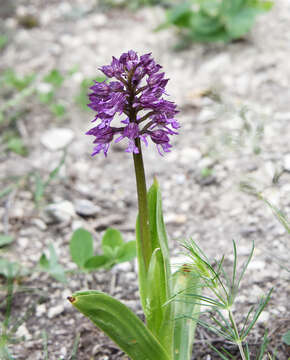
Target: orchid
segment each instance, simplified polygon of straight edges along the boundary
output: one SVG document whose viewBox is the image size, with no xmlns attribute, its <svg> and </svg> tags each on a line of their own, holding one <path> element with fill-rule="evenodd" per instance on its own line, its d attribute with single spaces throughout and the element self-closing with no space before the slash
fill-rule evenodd
<svg viewBox="0 0 290 360">
<path fill-rule="evenodd" d="M 111 65 L 103 66 L 99 69 L 106 75 L 108 79 L 114 79 L 117 81 L 109 81 L 97 82 L 90 88 L 92 92 L 89 95 L 90 102 L 88 106 L 97 113 L 92 122 L 99 121 L 98 125 L 89 130 L 86 134 L 95 136 L 94 144 L 96 144 L 92 155 L 98 154 L 102 150 L 106 157 L 111 142 L 116 136 L 115 143 L 124 139 L 128 139 L 128 145 L 125 152 L 134 153 L 139 153 L 137 142 L 141 140 L 147 145 L 149 137 L 156 145 L 158 150 L 161 155 L 165 152 L 169 152 L 172 145 L 169 143 L 171 135 L 177 134 L 177 130 L 180 126 L 175 116 L 178 112 L 174 103 L 165 99 L 165 88 L 168 81 L 165 77 L 165 73 L 160 71 L 162 67 L 156 63 L 150 54 L 146 54 L 139 57 L 136 52 L 132 50 L 122 54 L 119 59 L 113 57 Z M 117 118 L 121 126 L 112 126 L 112 121 Z"/>
</svg>

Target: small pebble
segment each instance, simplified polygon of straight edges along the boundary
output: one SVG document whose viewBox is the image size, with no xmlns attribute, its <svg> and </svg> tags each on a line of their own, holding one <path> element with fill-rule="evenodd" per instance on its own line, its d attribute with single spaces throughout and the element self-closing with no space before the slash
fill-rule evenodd
<svg viewBox="0 0 290 360">
<path fill-rule="evenodd" d="M 44 210 L 45 212 L 53 222 L 68 222 L 75 216 L 75 212 L 74 207 L 72 203 L 68 201 L 64 201 L 57 203 L 48 205 Z"/>
<path fill-rule="evenodd" d="M 64 148 L 70 144 L 74 137 L 74 133 L 71 129 L 63 128 L 55 128 L 45 131 L 40 140 L 43 146 L 45 146 L 48 150 L 52 151 L 56 151 Z"/>
<path fill-rule="evenodd" d="M 286 171 L 290 172 L 290 153 L 289 153 L 285 155 L 283 161 L 283 166 Z"/>
<path fill-rule="evenodd" d="M 93 216 L 97 214 L 101 211 L 100 207 L 97 206 L 90 201 L 86 199 L 79 199 L 75 201 L 75 210 L 78 215 L 83 216 Z"/>
<path fill-rule="evenodd" d="M 50 308 L 47 313 L 48 317 L 49 318 L 51 319 L 61 314 L 64 310 L 64 306 L 65 305 L 61 304 Z"/>
</svg>

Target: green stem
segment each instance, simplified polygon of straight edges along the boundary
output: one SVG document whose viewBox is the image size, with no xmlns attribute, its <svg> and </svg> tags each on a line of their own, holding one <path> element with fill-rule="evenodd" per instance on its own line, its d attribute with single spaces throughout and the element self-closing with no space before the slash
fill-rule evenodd
<svg viewBox="0 0 290 360">
<path fill-rule="evenodd" d="M 146 183 L 144 167 L 141 146 L 140 139 L 138 138 L 134 141 L 139 151 L 138 154 L 133 153 L 134 164 L 136 180 L 137 188 L 138 201 L 139 215 L 139 220 L 141 243 L 142 253 L 145 269 L 148 270 L 149 265 L 152 253 L 152 249 L 150 236 L 149 221 L 148 209 L 147 196 Z"/>
<path fill-rule="evenodd" d="M 242 358 L 242 360 L 247 360 L 247 359 L 244 352 L 241 339 L 240 338 L 236 323 L 232 312 L 231 309 L 228 309 L 229 317 L 232 324 L 234 328 L 234 330 L 236 337 L 236 342 L 239 348 L 240 353 Z"/>
</svg>

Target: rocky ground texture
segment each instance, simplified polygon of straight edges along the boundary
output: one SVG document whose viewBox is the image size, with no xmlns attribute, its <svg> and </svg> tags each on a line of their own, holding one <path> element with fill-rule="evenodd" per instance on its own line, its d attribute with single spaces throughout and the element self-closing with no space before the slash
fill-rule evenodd
<svg viewBox="0 0 290 360">
<path fill-rule="evenodd" d="M 68 110 L 62 118 L 57 118 L 33 96 L 25 98 L 17 125 L 28 151 L 26 158 L 1 149 L 0 160 L 1 189 L 12 184 L 17 184 L 9 194 L 0 198 L 0 233 L 9 232 L 16 240 L 3 250 L 1 256 L 19 263 L 26 269 L 33 269 L 52 241 L 64 269 L 75 270 L 70 258 L 68 245 L 73 230 L 81 226 L 93 232 L 97 245 L 106 227 L 115 227 L 122 231 L 126 240 L 134 239 L 135 218 L 137 209 L 132 158 L 123 151 L 123 145 L 113 145 L 107 159 L 101 155 L 91 158 L 92 140 L 84 135 L 92 115 L 81 110 L 74 100 L 83 79 L 99 76 L 98 67 L 109 62 L 112 56 L 133 49 L 141 53 L 152 52 L 169 77 L 168 92 L 179 107 L 180 134 L 175 137 L 173 151 L 162 159 L 153 146 L 145 150 L 145 165 L 149 184 L 156 175 L 162 187 L 164 210 L 173 258 L 180 253 L 179 241 L 193 237 L 210 257 L 225 255 L 230 266 L 232 262 L 232 239 L 236 240 L 240 262 L 245 260 L 255 241 L 255 253 L 242 286 L 236 309 L 238 318 L 273 286 L 274 292 L 250 339 L 252 345 L 258 344 L 265 329 L 269 329 L 270 349 L 277 348 L 279 360 L 286 360 L 290 355 L 290 350 L 282 341 L 282 335 L 290 328 L 289 303 L 290 290 L 289 281 L 289 235 L 265 203 L 245 189 L 254 188 L 290 218 L 290 104 L 290 37 L 289 28 L 290 4 L 288 0 L 277 0 L 272 11 L 260 17 L 246 40 L 224 45 L 196 44 L 177 53 L 172 47 L 179 40 L 172 28 L 158 33 L 152 31 L 164 19 L 164 10 L 158 7 L 142 9 L 135 12 L 117 8 L 107 10 L 95 1 L 52 1 L 30 0 L 0 4 L 0 28 L 8 34 L 9 42 L 1 52 L 0 72 L 12 67 L 19 74 L 37 73 L 38 87 L 43 87 L 41 78 L 54 68 L 65 74 L 75 67 L 74 75 L 66 78 L 59 95 Z M 44 359 L 44 336 L 46 332 L 49 359 L 69 359 L 76 336 L 80 335 L 77 359 L 126 359 L 123 353 L 104 335 L 72 308 L 65 298 L 76 290 L 88 288 L 109 291 L 141 315 L 138 299 L 136 267 L 133 262 L 116 266 L 111 272 L 100 271 L 88 275 L 73 273 L 66 285 L 56 282 L 48 274 L 30 271 L 15 282 L 11 314 L 12 322 L 24 316 L 16 335 L 19 341 L 9 347 L 16 359 Z M 33 195 L 36 180 L 28 174 L 38 172 L 44 179 L 59 163 L 66 146 L 67 152 L 60 174 L 49 184 L 39 207 L 35 206 Z M 224 345 L 234 351 L 229 345 L 198 328 L 194 355 L 196 359 L 217 359 L 205 341 L 215 340 L 215 346 Z M 27 14 L 36 22 L 30 29 L 27 25 Z M 1 300 L 6 296 L 4 277 L 2 281 Z M 2 320 L 5 313 L 5 302 L 0 307 Z"/>
</svg>

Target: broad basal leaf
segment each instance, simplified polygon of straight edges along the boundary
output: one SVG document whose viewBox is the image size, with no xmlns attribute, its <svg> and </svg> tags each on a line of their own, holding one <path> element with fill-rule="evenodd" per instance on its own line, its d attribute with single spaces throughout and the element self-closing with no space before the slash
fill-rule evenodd
<svg viewBox="0 0 290 360">
<path fill-rule="evenodd" d="M 153 335 L 146 327 L 143 323 L 132 311 L 119 301 L 104 293 L 97 291 L 89 291 L 85 292 L 79 292 L 72 295 L 69 299 L 74 306 L 94 323 L 98 327 L 102 330 L 133 360 L 171 360 L 167 352 Z"/>
</svg>

